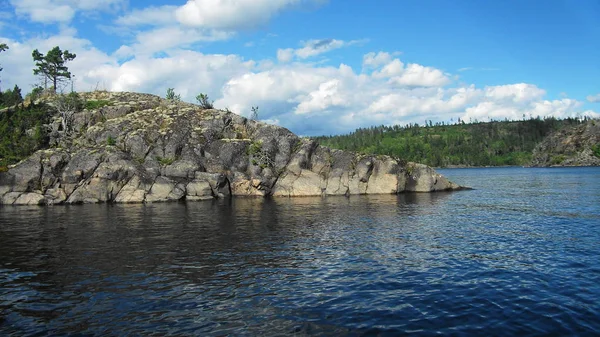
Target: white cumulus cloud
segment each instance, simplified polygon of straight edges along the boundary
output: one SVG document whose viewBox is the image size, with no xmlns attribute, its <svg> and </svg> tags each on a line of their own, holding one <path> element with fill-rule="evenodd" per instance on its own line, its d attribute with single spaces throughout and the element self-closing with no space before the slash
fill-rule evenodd
<svg viewBox="0 0 600 337">
<path fill-rule="evenodd" d="M 266 24 L 271 18 L 280 12 L 291 7 L 305 3 L 312 2 L 316 0 L 188 0 L 186 4 L 177 9 L 175 13 L 178 21 L 184 25 L 196 27 L 206 27 L 218 29 L 233 30 L 238 30 L 247 28 L 251 28 Z"/>
<path fill-rule="evenodd" d="M 303 114 L 313 112 L 325 111 L 332 106 L 345 106 L 348 102 L 345 97 L 338 89 L 340 81 L 335 79 L 320 84 L 318 89 L 309 93 L 307 99 L 303 100 L 295 109 L 295 114 Z"/>
<path fill-rule="evenodd" d="M 378 53 L 368 53 L 363 58 L 363 72 L 371 71 L 371 77 L 382 79 L 387 79 L 388 83 L 401 86 L 414 87 L 435 87 L 447 85 L 451 82 L 447 74 L 438 69 L 421 65 L 420 64 L 410 63 L 406 65 L 398 58 L 392 58 L 391 54 L 383 52 Z"/>
<path fill-rule="evenodd" d="M 426 67 L 418 64 L 409 64 L 401 75 L 392 77 L 389 82 L 406 86 L 419 86 L 432 87 L 443 86 L 451 82 L 450 80 L 441 70 L 430 67 Z"/>
<path fill-rule="evenodd" d="M 224 86 L 229 79 L 252 69 L 256 64 L 252 61 L 244 61 L 241 57 L 234 55 L 207 54 L 191 51 L 176 51 L 165 57 L 156 58 L 152 57 L 144 57 L 136 58 L 120 64 L 108 64 L 90 70 L 86 75 L 87 82 L 94 83 L 98 82 L 106 84 L 108 90 L 117 91 L 134 91 L 154 93 L 163 96 L 167 88 L 171 87 L 187 101 L 193 101 L 195 96 L 200 93 L 206 93 L 212 98 L 220 95 L 220 88 Z"/>
<path fill-rule="evenodd" d="M 504 85 L 489 87 L 486 88 L 485 92 L 485 96 L 492 100 L 500 101 L 503 100 L 509 100 L 516 103 L 523 102 L 528 102 L 541 99 L 546 94 L 545 90 L 541 89 L 534 85 L 523 83 L 517 83 L 519 84 Z"/>
<path fill-rule="evenodd" d="M 151 55 L 158 52 L 163 52 L 178 47 L 189 47 L 194 44 L 200 42 L 209 42 L 228 39 L 232 33 L 199 28 L 190 28 L 178 26 L 166 26 L 164 27 L 157 27 L 149 30 L 137 32 L 135 44 L 121 46 L 115 55 L 119 57 L 124 58 L 136 55 L 141 56 Z"/>
<path fill-rule="evenodd" d="M 395 76 L 399 76 L 403 74 L 405 70 L 404 63 L 398 59 L 394 59 L 382 64 L 380 64 L 384 66 L 381 69 L 374 72 L 373 76 L 377 78 L 390 78 Z"/>
</svg>

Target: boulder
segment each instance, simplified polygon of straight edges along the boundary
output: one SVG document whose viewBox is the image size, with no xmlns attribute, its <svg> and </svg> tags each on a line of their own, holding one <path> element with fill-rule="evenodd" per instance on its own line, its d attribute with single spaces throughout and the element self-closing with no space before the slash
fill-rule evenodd
<svg viewBox="0 0 600 337">
<path fill-rule="evenodd" d="M 43 195 L 39 193 L 32 192 L 30 193 L 24 193 L 19 196 L 14 202 L 13 205 L 40 205 L 45 203 L 45 199 Z"/>
</svg>

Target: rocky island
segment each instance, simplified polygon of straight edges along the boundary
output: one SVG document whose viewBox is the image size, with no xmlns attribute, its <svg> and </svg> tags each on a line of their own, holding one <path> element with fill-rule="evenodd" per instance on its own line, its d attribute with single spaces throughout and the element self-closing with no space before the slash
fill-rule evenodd
<svg viewBox="0 0 600 337">
<path fill-rule="evenodd" d="M 55 103 L 49 102 L 56 110 L 48 125 L 43 126 L 49 129 L 49 148 L 38 150 L 27 158 L 0 173 L 0 204 L 19 205 L 93 203 L 111 202 L 120 203 L 133 203 L 208 199 L 231 196 L 269 196 L 280 197 L 373 194 L 391 194 L 405 192 L 427 192 L 463 189 L 427 166 L 381 155 L 362 155 L 346 151 L 329 149 L 311 140 L 299 137 L 284 128 L 245 118 L 228 111 L 204 108 L 197 105 L 146 94 L 119 92 L 92 92 L 79 94 L 80 98 L 90 103 L 68 115 Z"/>
</svg>

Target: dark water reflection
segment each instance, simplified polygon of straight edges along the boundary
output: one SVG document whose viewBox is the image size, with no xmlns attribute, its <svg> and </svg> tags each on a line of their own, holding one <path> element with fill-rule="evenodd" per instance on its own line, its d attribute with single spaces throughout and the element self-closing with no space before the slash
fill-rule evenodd
<svg viewBox="0 0 600 337">
<path fill-rule="evenodd" d="M 517 169 L 494 170 L 452 170 L 445 174 L 470 182 L 477 190 L 468 192 L 343 198 L 239 199 L 180 204 L 122 205 L 96 205 L 37 208 L 0 207 L 0 335 L 266 335 L 315 334 L 319 335 L 478 334 L 504 335 L 527 334 L 600 334 L 600 218 L 599 169 L 530 172 Z"/>
</svg>

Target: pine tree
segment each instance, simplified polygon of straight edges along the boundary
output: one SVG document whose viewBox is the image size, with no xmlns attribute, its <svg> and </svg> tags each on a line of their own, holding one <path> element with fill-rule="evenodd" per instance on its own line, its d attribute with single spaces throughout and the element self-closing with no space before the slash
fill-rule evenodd
<svg viewBox="0 0 600 337">
<path fill-rule="evenodd" d="M 70 54 L 68 50 L 62 51 L 57 45 L 45 55 L 41 54 L 37 49 L 32 52 L 33 59 L 37 68 L 33 70 L 34 75 L 41 75 L 51 81 L 54 90 L 57 90 L 57 85 L 64 80 L 71 78 L 71 74 L 65 64 L 66 62 L 74 60 L 77 54 Z"/>
</svg>

